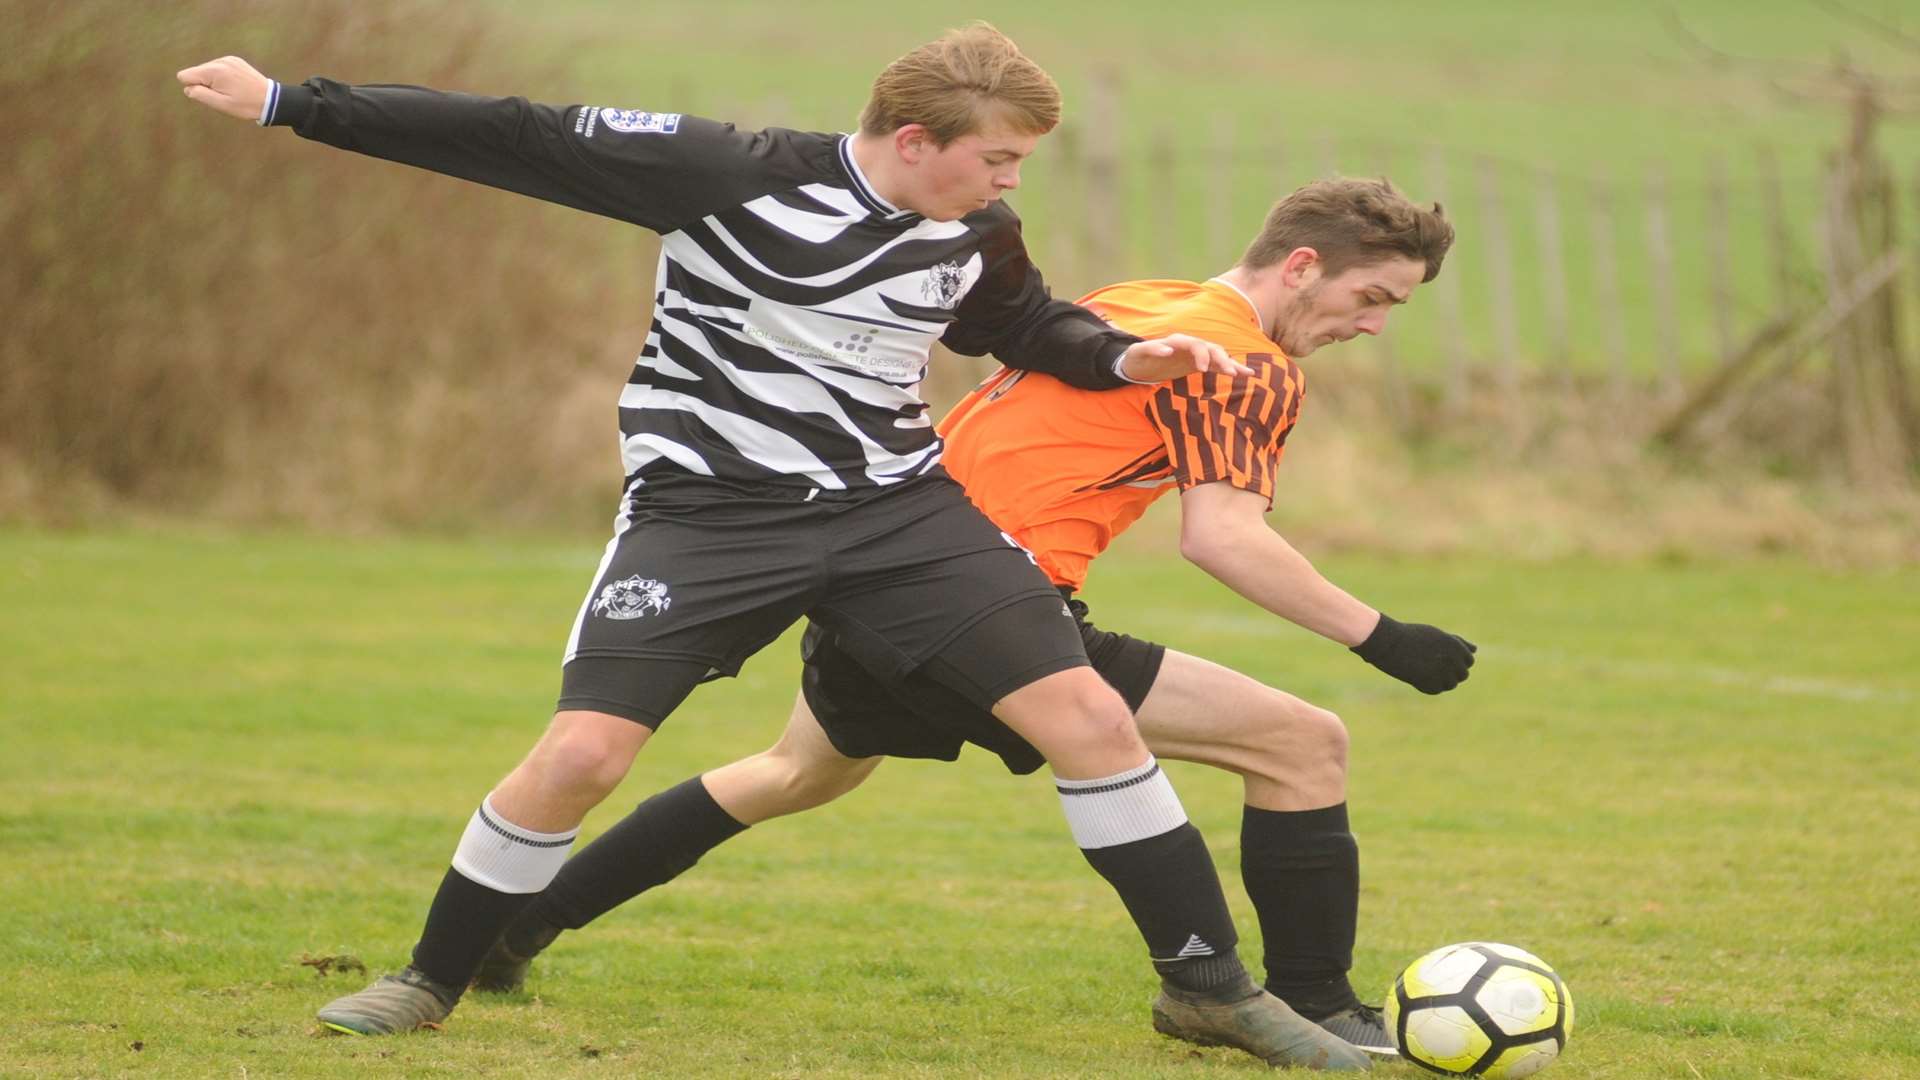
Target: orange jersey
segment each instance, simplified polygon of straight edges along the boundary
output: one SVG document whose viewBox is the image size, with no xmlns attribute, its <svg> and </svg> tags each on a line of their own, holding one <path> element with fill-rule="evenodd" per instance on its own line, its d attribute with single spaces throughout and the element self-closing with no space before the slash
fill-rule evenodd
<svg viewBox="0 0 1920 1080">
<path fill-rule="evenodd" d="M 1168 489 L 1223 481 L 1273 500 L 1274 474 L 1304 396 L 1303 373 L 1264 333 L 1252 305 L 1238 290 L 1222 282 L 1136 281 L 1099 289 L 1078 301 L 1121 329 L 1149 339 L 1179 332 L 1213 341 L 1254 370 L 1250 376 L 1197 374 L 1166 383 L 1097 391 L 1076 389 L 1049 375 L 1003 368 L 967 395 L 938 426 L 947 443 L 943 463 L 982 511 L 1021 543 L 1056 584 L 1082 587 L 1091 561 Z"/>
</svg>

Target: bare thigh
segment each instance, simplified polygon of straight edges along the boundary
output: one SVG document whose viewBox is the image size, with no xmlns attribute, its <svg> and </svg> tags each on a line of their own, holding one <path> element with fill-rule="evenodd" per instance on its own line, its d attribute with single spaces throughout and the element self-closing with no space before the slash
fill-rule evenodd
<svg viewBox="0 0 1920 1080">
<path fill-rule="evenodd" d="M 797 695 L 788 725 L 772 748 L 703 774 L 701 781 L 718 804 L 737 821 L 748 825 L 822 805 L 862 784 L 883 759 L 879 757 L 853 758 L 841 754 L 834 748 L 801 695 Z"/>
<path fill-rule="evenodd" d="M 1234 772 L 1245 778 L 1247 803 L 1266 810 L 1305 810 L 1333 805 L 1344 800 L 1348 733 L 1337 715 L 1217 663 L 1168 649 L 1156 681 L 1134 718 L 1141 737 L 1157 756 L 1206 764 Z"/>
</svg>

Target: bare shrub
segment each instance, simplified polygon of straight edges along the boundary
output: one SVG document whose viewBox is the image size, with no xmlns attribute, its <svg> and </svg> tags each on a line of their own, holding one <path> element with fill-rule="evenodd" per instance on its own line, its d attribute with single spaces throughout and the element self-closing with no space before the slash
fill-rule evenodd
<svg viewBox="0 0 1920 1080">
<path fill-rule="evenodd" d="M 261 131 L 190 105 L 171 78 L 175 69 L 232 51 L 288 81 L 318 70 L 356 81 L 410 81 L 481 92 L 526 92 L 542 75 L 502 64 L 517 50 L 474 9 L 419 3 L 362 6 L 336 0 L 287 5 L 201 0 L 150 9 L 102 0 L 0 0 L 20 58 L 1 72 L 0 145 L 8 146 L 0 206 L 0 286 L 10 313 L 0 324 L 0 516 L 90 517 L 117 510 L 213 513 L 242 521 L 431 524 L 605 513 L 618 484 L 614 396 L 643 336 L 654 241 L 644 231 L 307 143 L 285 131 Z"/>
</svg>

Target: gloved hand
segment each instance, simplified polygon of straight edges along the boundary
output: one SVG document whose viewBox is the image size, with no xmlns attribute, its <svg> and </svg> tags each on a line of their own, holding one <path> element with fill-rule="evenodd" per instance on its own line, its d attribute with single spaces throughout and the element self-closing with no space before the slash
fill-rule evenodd
<svg viewBox="0 0 1920 1080">
<path fill-rule="evenodd" d="M 1438 694 L 1451 689 L 1468 678 L 1468 668 L 1473 665 L 1476 646 L 1463 638 L 1430 625 L 1401 623 L 1382 613 L 1378 624 L 1365 641 L 1350 650 L 1371 665 L 1427 694 Z"/>
</svg>

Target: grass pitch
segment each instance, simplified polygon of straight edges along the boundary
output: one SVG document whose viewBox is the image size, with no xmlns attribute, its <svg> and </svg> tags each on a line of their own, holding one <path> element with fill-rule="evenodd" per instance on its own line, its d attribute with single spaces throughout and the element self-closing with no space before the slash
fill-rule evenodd
<svg viewBox="0 0 1920 1080">
<path fill-rule="evenodd" d="M 819 812 L 753 829 L 681 880 L 556 946 L 521 1000 L 467 1002 L 443 1032 L 380 1040 L 319 1037 L 312 1010 L 403 958 L 469 808 L 538 733 L 554 692 L 558 649 L 595 559 L 595 543 L 224 537 L 172 531 L 100 536 L 0 531 L 0 889 L 0 1075 L 57 1076 L 1178 1076 L 1253 1075 L 1252 1058 L 1164 1041 L 1145 1022 L 1153 980 L 1120 905 L 1074 851 L 1045 782 L 1007 777 L 982 754 L 955 765 L 889 762 L 864 789 Z M 1341 712 L 1354 732 L 1353 812 L 1366 874 L 1356 980 L 1376 993 L 1406 961 L 1455 939 L 1508 940 L 1555 963 L 1579 1005 L 1578 1028 L 1555 1077 L 1886 1078 L 1920 1075 L 1911 973 L 1920 965 L 1920 795 L 1916 791 L 1920 571 L 1837 574 L 1787 562 L 1726 566 L 1325 559 L 1334 577 L 1403 618 L 1436 621 L 1479 641 L 1481 664 L 1462 691 L 1429 700 L 1237 600 L 1145 544 L 1103 560 L 1089 591 L 1097 620 L 1229 662 Z M 586 830 L 597 833 L 644 795 L 772 740 L 790 702 L 795 663 L 787 641 L 677 714 Z M 1175 782 L 1218 858 L 1254 964 L 1258 929 L 1236 886 L 1238 783 L 1218 773 L 1174 765 Z"/>
</svg>

